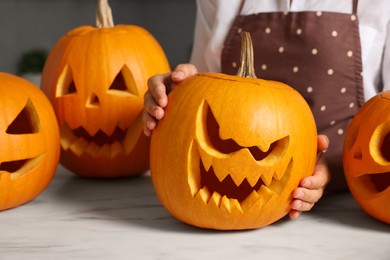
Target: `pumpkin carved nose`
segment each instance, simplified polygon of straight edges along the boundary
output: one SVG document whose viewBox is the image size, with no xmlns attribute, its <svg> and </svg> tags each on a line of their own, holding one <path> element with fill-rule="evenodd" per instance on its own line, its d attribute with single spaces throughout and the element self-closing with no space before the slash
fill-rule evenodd
<svg viewBox="0 0 390 260">
<path fill-rule="evenodd" d="M 86 107 L 99 107 L 100 105 L 100 101 L 98 96 L 94 93 L 92 93 L 89 97 L 86 104 Z"/>
</svg>

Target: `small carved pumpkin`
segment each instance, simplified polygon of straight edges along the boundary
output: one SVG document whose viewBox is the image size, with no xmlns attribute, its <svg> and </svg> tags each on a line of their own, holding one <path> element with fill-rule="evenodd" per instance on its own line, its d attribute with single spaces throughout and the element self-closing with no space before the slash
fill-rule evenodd
<svg viewBox="0 0 390 260">
<path fill-rule="evenodd" d="M 143 106 L 143 96 L 147 88 L 147 79 L 152 75 L 169 71 L 168 62 L 162 49 L 156 40 L 143 28 L 131 25 L 113 25 L 111 15 L 107 1 L 100 1 L 98 12 L 98 26 L 85 26 L 79 27 L 69 32 L 59 40 L 50 53 L 42 74 L 42 90 L 46 93 L 53 105 L 60 125 L 61 133 L 61 162 L 65 167 L 82 176 L 91 177 L 114 177 L 141 174 L 149 168 L 149 139 L 143 135 L 141 113 Z"/>
<path fill-rule="evenodd" d="M 0 210 L 11 208 L 30 201 L 40 194 L 46 187 L 52 179 L 58 165 L 60 153 L 59 135 L 59 131 L 55 115 L 52 106 L 43 93 L 34 85 L 26 80 L 10 74 L 4 73 L 0 73 L 0 188 Z"/>
<path fill-rule="evenodd" d="M 390 223 L 390 91 L 385 91 L 371 98 L 356 114 L 348 128 L 344 144 L 344 153 L 343 158 L 345 175 L 350 191 L 363 210 L 373 217 L 386 223 Z"/>
<path fill-rule="evenodd" d="M 269 224 L 283 217 L 290 211 L 291 193 L 299 184 L 301 177 L 311 175 L 315 164 L 317 139 L 315 122 L 309 106 L 298 92 L 283 83 L 252 78 L 242 69 L 237 76 L 214 73 L 204 73 L 190 77 L 177 86 L 169 95 L 169 103 L 164 117 L 153 132 L 151 142 L 151 175 L 156 192 L 163 205 L 176 217 L 185 222 L 199 227 L 225 230 L 258 228 Z M 245 43 L 250 41 L 249 35 L 245 34 Z M 244 43 L 243 53 L 248 50 Z M 253 54 L 249 46 L 249 57 Z"/>
</svg>

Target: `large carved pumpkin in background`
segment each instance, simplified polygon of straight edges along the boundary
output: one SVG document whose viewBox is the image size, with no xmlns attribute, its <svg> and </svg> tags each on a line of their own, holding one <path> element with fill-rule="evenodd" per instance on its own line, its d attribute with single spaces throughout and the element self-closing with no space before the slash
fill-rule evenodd
<svg viewBox="0 0 390 260">
<path fill-rule="evenodd" d="M 143 108 L 143 96 L 147 88 L 147 79 L 152 75 L 169 71 L 169 65 L 163 50 L 153 36 L 143 28 L 131 25 L 113 25 L 110 8 L 107 1 L 99 1 L 97 26 L 85 26 L 79 27 L 69 32 L 59 40 L 50 53 L 43 72 L 41 88 L 46 93 L 53 105 L 59 122 L 61 133 L 61 162 L 65 167 L 82 176 L 91 177 L 114 177 L 139 174 L 149 169 L 149 139 L 143 135 L 142 128 L 141 112 Z"/>
<path fill-rule="evenodd" d="M 351 192 L 354 197 L 361 207 L 371 216 L 386 223 L 390 223 L 390 91 L 385 91 L 370 99 L 357 113 L 348 128 L 344 144 L 344 155 L 343 159 L 344 163 L 345 176 Z"/>
<path fill-rule="evenodd" d="M 26 80 L 10 74 L 4 73 L 0 73 L 0 210 L 12 208 L 30 201 L 40 194 L 47 186 L 54 176 L 59 160 L 60 153 L 59 136 L 59 131 L 55 115 L 51 105 L 44 94 L 34 85 Z"/>
<path fill-rule="evenodd" d="M 270 224 L 286 215 L 290 210 L 293 189 L 297 187 L 302 177 L 311 175 L 315 165 L 317 138 L 315 122 L 309 106 L 297 91 L 282 83 L 247 77 L 246 73 L 239 72 L 238 76 L 229 76 L 224 74 L 210 73 L 199 74 L 187 79 L 176 87 L 169 95 L 169 103 L 164 117 L 153 132 L 151 140 L 151 175 L 157 195 L 169 212 L 182 221 L 199 227 L 225 230 L 258 228 Z M 250 38 L 244 37 L 250 43 Z M 244 46 L 243 52 L 248 51 Z"/>
</svg>

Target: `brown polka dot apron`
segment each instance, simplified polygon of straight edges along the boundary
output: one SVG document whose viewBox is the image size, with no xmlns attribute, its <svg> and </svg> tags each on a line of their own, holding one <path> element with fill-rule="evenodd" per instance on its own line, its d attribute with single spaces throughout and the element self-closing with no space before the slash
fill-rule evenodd
<svg viewBox="0 0 390 260">
<path fill-rule="evenodd" d="M 222 52 L 221 60 L 222 72 L 229 74 L 236 74 L 240 60 L 241 31 L 247 31 L 251 34 L 254 47 L 255 63 L 255 70 L 258 78 L 277 80 L 285 83 L 297 89 L 303 96 L 310 106 L 314 115 L 319 133 L 327 135 L 330 140 L 330 146 L 325 155 L 332 172 L 338 171 L 331 178 L 338 179 L 336 175 L 341 175 L 340 180 L 344 179 L 342 172 L 342 153 L 344 137 L 348 124 L 364 101 L 362 81 L 362 69 L 360 41 L 357 12 L 358 0 L 352 0 L 352 14 L 319 11 L 258 13 L 250 15 L 238 15 L 235 20 L 226 38 Z"/>
</svg>

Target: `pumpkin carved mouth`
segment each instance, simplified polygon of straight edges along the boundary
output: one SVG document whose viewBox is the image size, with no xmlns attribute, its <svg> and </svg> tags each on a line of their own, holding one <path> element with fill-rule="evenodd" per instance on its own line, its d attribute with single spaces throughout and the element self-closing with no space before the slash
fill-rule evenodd
<svg viewBox="0 0 390 260">
<path fill-rule="evenodd" d="M 374 189 L 376 193 L 377 192 L 382 192 L 386 190 L 386 189 L 390 187 L 390 171 L 386 173 L 368 174 L 358 177 L 361 183 L 366 183 L 366 187 L 370 189 Z"/>
<path fill-rule="evenodd" d="M 71 129 L 66 123 L 61 128 L 61 146 L 65 151 L 70 150 L 79 157 L 85 153 L 91 156 L 96 157 L 100 156 L 113 157 L 119 154 L 129 154 L 134 148 L 139 137 L 142 132 L 142 121 L 139 117 L 135 122 L 126 129 L 122 129 L 117 126 L 111 134 L 107 134 L 100 130 L 95 134 L 91 135 L 81 126 L 75 129 Z"/>
<path fill-rule="evenodd" d="M 243 213 L 255 204 L 262 206 L 273 196 L 280 196 L 291 175 L 293 160 L 290 158 L 286 167 L 275 167 L 275 165 L 280 164 L 280 158 L 283 158 L 289 144 L 289 136 L 283 137 L 269 145 L 268 149 L 264 151 L 257 146 L 243 147 L 238 144 L 232 139 L 228 139 L 222 140 L 219 135 L 219 126 L 209 106 L 204 102 L 199 111 L 198 115 L 198 119 L 201 123 L 197 124 L 198 129 L 197 134 L 197 140 L 192 142 L 189 155 L 189 163 L 197 157 L 198 164 L 188 166 L 189 170 L 188 180 L 194 200 L 199 200 L 206 204 L 213 203 L 218 207 L 226 209 L 230 212 L 235 209 Z M 242 161 L 246 166 L 244 170 L 235 166 L 242 165 Z"/>
<path fill-rule="evenodd" d="M 106 144 L 111 144 L 117 141 L 122 142 L 126 135 L 126 131 L 118 127 L 116 127 L 111 135 L 108 135 L 101 130 L 100 130 L 94 135 L 93 136 L 88 133 L 83 127 L 80 127 L 72 131 L 75 136 L 84 138 L 87 142 L 95 142 L 98 146 L 102 146 Z"/>
<path fill-rule="evenodd" d="M 223 180 L 220 180 L 212 167 L 211 166 L 207 172 L 201 160 L 200 164 L 200 188 L 194 196 L 197 200 L 201 200 L 205 203 L 213 202 L 217 207 L 226 209 L 230 212 L 234 209 L 241 211 L 243 213 L 255 204 L 258 204 L 261 208 L 273 195 L 280 196 L 283 190 L 284 183 L 287 183 L 291 175 L 292 163 L 292 159 L 286 171 L 281 179 L 278 178 L 276 173 L 272 175 L 260 174 L 256 183 L 253 187 L 246 178 L 239 184 L 237 186 L 235 179 L 233 179 L 231 174 L 227 174 Z M 271 180 L 266 180 L 268 184 L 264 183 L 264 176 L 271 176 Z"/>
<path fill-rule="evenodd" d="M 45 153 L 32 158 L 28 159 L 16 160 L 5 162 L 0 163 L 0 173 L 2 173 L 6 172 L 10 174 L 12 179 L 20 176 L 28 172 L 29 172 L 41 162 L 44 158 Z"/>
</svg>

